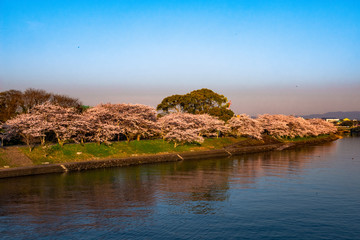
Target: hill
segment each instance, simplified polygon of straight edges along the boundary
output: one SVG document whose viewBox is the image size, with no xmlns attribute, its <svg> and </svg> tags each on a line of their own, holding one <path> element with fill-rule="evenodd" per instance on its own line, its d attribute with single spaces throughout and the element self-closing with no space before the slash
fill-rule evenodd
<svg viewBox="0 0 360 240">
<path fill-rule="evenodd" d="M 307 119 L 313 118 L 317 118 L 342 119 L 346 118 L 353 119 L 360 119 L 360 111 L 343 112 L 339 111 L 340 112 L 329 112 L 321 114 L 313 114 L 301 116 Z"/>
</svg>

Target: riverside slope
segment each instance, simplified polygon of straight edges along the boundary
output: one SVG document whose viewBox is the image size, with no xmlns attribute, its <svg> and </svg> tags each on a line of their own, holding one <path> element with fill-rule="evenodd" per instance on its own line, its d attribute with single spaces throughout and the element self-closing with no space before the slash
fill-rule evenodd
<svg viewBox="0 0 360 240">
<path fill-rule="evenodd" d="M 191 160 L 221 157 L 227 157 L 239 155 L 271 151 L 279 151 L 307 145 L 315 145 L 336 140 L 340 137 L 334 135 L 329 135 L 328 137 L 316 139 L 317 138 L 293 142 L 280 142 L 274 139 L 268 138 L 263 145 L 247 146 L 242 142 L 227 146 L 221 149 L 202 151 L 165 154 L 157 154 L 140 156 L 123 158 L 99 160 L 95 160 L 80 162 L 41 165 L 4 169 L 0 169 L 0 178 L 16 177 L 33 175 L 55 173 L 65 173 L 71 171 L 78 171 L 101 168 L 120 167 L 143 164 L 166 162 L 173 162 L 187 160 Z"/>
</svg>

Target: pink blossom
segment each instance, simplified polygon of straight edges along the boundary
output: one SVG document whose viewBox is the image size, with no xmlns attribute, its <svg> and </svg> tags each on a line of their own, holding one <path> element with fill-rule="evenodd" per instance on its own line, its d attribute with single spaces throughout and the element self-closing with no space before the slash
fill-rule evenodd
<svg viewBox="0 0 360 240">
<path fill-rule="evenodd" d="M 66 141 L 70 140 L 74 133 L 72 130 L 71 126 L 73 122 L 78 115 L 77 111 L 73 108 L 66 108 L 53 104 L 49 102 L 44 103 L 36 106 L 31 110 L 30 114 L 39 117 L 43 122 L 43 126 L 42 130 L 54 132 L 58 141 L 58 143 L 62 146 Z"/>
<path fill-rule="evenodd" d="M 145 138 L 157 135 L 159 131 L 158 130 L 156 122 L 156 110 L 152 107 L 140 104 L 102 104 L 101 106 L 107 109 L 112 112 L 115 116 L 117 124 L 121 127 L 122 132 L 126 137 L 129 142 L 135 138 L 139 141 L 141 137 Z"/>
<path fill-rule="evenodd" d="M 7 134 L 8 134 L 13 136 L 17 134 L 21 136 L 31 151 L 32 150 L 32 146 L 31 145 L 35 143 L 36 138 L 45 137 L 45 134 L 43 128 L 44 124 L 43 119 L 40 118 L 39 115 L 32 114 L 26 113 L 28 114 L 22 114 L 18 115 L 14 118 L 9 120 L 6 122 L 7 128 Z"/>
<path fill-rule="evenodd" d="M 202 143 L 204 140 L 201 134 L 214 134 L 212 133 L 220 128 L 216 125 L 212 126 L 214 127 L 207 126 L 207 123 L 212 122 L 217 124 L 221 123 L 214 120 L 217 120 L 212 118 L 205 115 L 197 115 L 186 113 L 173 113 L 160 118 L 158 121 L 163 139 L 174 142 L 176 147 L 178 143 L 183 144 L 189 142 L 195 142 Z"/>
<path fill-rule="evenodd" d="M 236 117 L 232 117 L 228 122 L 227 125 L 229 128 L 231 133 L 236 136 L 245 136 L 254 138 L 259 139 L 261 139 L 261 134 L 264 130 L 258 120 L 252 119 L 247 115 L 245 114 L 241 114 Z"/>
</svg>

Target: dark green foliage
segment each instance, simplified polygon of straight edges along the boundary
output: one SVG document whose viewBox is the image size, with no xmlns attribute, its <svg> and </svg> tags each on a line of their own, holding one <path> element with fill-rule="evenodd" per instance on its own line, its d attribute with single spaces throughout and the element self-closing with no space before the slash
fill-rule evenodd
<svg viewBox="0 0 360 240">
<path fill-rule="evenodd" d="M 339 124 L 341 126 L 346 126 L 351 127 L 355 124 L 354 123 L 353 121 L 344 121 Z"/>
<path fill-rule="evenodd" d="M 168 113 L 172 110 L 176 112 L 183 112 L 184 110 L 184 105 L 186 101 L 185 100 L 184 95 L 180 95 L 176 94 L 177 95 L 174 95 L 164 98 L 161 103 L 157 106 L 157 110 L 161 110 L 166 113 Z"/>
<path fill-rule="evenodd" d="M 229 109 L 228 99 L 223 95 L 218 94 L 209 89 L 203 88 L 204 89 L 195 90 L 191 92 L 184 95 L 174 95 L 164 98 L 162 102 L 157 106 L 157 111 L 162 111 L 159 115 L 164 115 L 173 112 L 184 112 L 194 114 L 208 114 L 217 117 L 222 120 L 227 121 L 234 115 L 233 111 Z"/>
<path fill-rule="evenodd" d="M 216 107 L 209 109 L 209 110 L 208 114 L 214 116 L 218 117 L 219 119 L 224 121 L 226 122 L 234 116 L 234 112 L 231 110 L 227 108 L 221 107 Z"/>
<path fill-rule="evenodd" d="M 215 107 L 219 107 L 219 108 L 223 107 L 227 108 L 228 106 L 227 101 L 228 101 L 226 97 L 218 94 L 208 89 L 204 88 L 199 90 L 195 90 L 185 95 L 186 101 L 187 101 L 184 108 L 189 113 L 197 114 L 198 113 L 208 113 L 210 109 L 214 108 Z"/>
<path fill-rule="evenodd" d="M 81 105 L 80 108 L 81 112 L 85 112 L 86 110 L 90 109 L 90 106 L 86 105 Z"/>
</svg>

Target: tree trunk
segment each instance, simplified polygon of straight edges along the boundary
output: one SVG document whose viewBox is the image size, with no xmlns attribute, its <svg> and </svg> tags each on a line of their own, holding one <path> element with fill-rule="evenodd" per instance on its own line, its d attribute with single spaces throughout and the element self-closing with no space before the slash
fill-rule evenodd
<svg viewBox="0 0 360 240">
<path fill-rule="evenodd" d="M 32 151 L 32 147 L 30 145 L 30 140 L 29 136 L 25 135 L 23 135 L 22 136 L 25 140 L 27 146 L 28 146 L 30 153 Z"/>
<path fill-rule="evenodd" d="M 139 135 L 141 134 L 137 135 L 137 141 L 141 141 L 140 140 L 141 135 Z"/>
<path fill-rule="evenodd" d="M 60 146 L 63 147 L 64 141 L 63 142 L 57 133 L 56 135 L 57 139 Z"/>
</svg>

